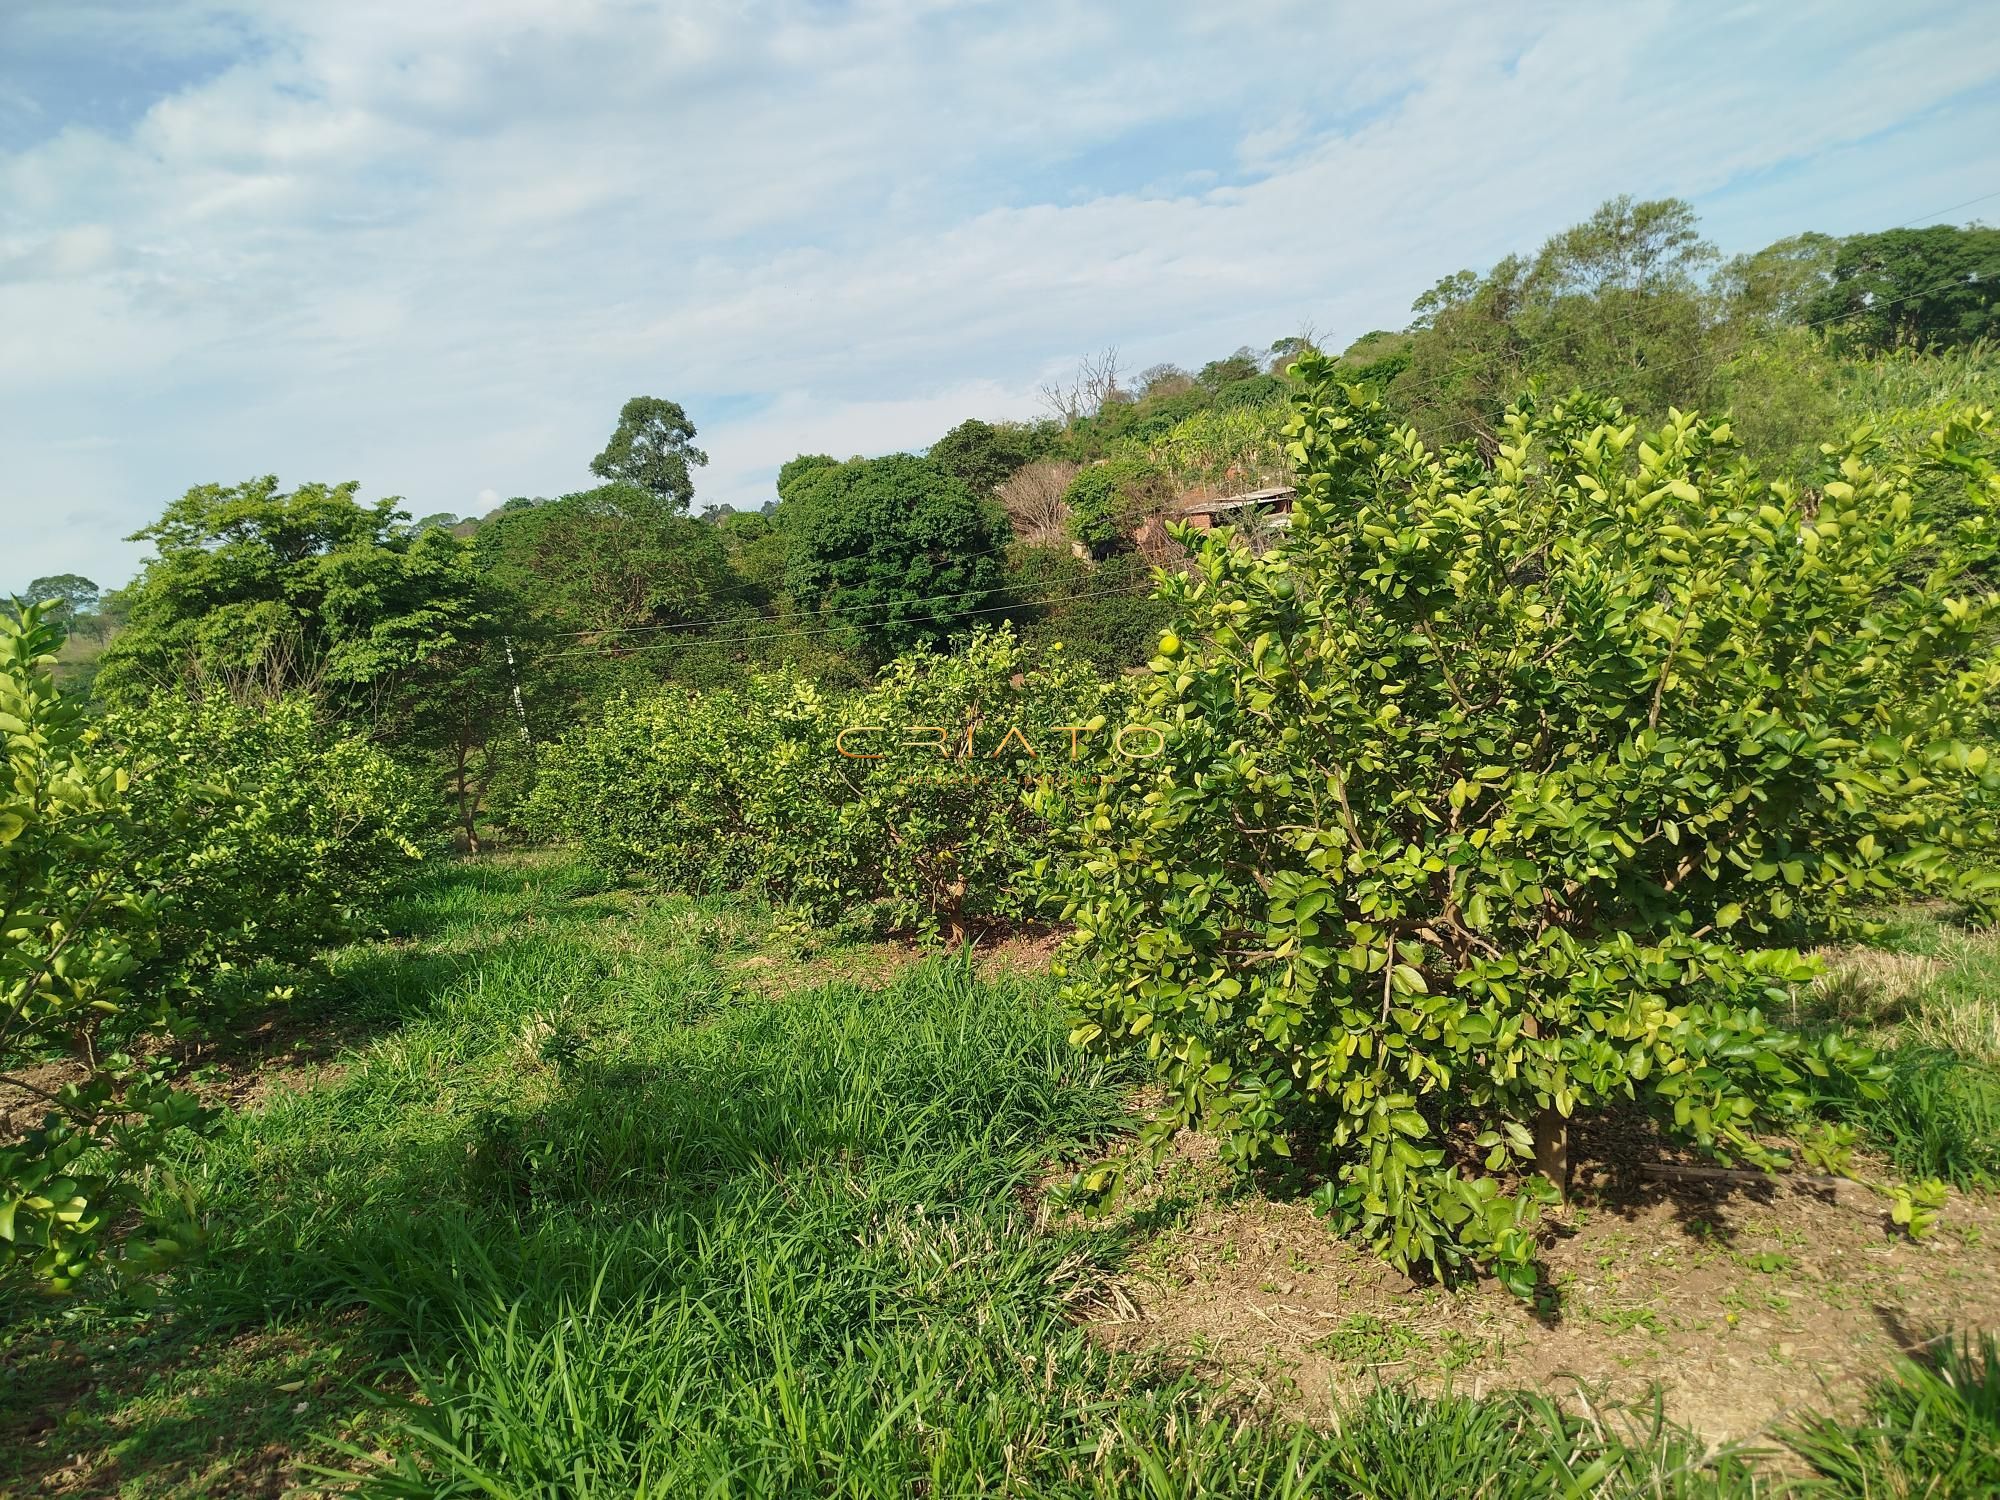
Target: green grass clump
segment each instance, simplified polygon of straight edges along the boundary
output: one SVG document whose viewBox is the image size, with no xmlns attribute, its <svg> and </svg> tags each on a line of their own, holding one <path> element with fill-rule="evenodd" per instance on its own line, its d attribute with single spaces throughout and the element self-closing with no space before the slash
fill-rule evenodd
<svg viewBox="0 0 2000 1500">
<path fill-rule="evenodd" d="M 340 954 L 316 1023 L 347 1028 L 342 1067 L 303 1091 L 278 1090 L 174 1165 L 153 1210 L 198 1230 L 203 1248 L 146 1302 L 20 1311 L 0 1345 L 0 1394 L 25 1406 L 53 1370 L 77 1385 L 50 1452 L 99 1451 L 93 1485 L 129 1495 L 203 1495 L 287 1461 L 371 1496 L 1275 1496 L 1368 1499 L 1748 1496 L 1771 1491 L 1753 1459 L 1714 1452 L 1653 1410 L 1620 1415 L 1525 1395 L 1424 1397 L 1389 1386 L 1318 1426 L 1300 1426 L 1191 1373 L 1104 1352 L 1080 1327 L 1103 1276 L 1124 1262 L 1126 1230 L 1042 1214 L 1040 1189 L 1128 1128 L 1129 1079 L 1075 1051 L 1047 981 L 984 981 L 961 959 L 932 959 L 877 991 L 839 983 L 770 998 L 741 977 L 772 972 L 755 915 L 725 903 L 640 898 L 537 861 L 472 861 L 434 872 L 391 916 L 397 940 Z M 1407 1331 L 1358 1322 L 1344 1332 L 1357 1358 Z"/>
<path fill-rule="evenodd" d="M 1811 1421 L 1786 1437 L 1819 1477 L 1810 1492 L 1853 1497 L 1963 1497 L 2000 1495 L 2000 1340 L 1989 1334 L 1977 1338 L 1941 1342 L 1918 1356 L 1899 1360 L 1891 1373 L 1873 1385 L 1862 1422 L 1850 1425 L 1824 1419 Z"/>
<path fill-rule="evenodd" d="M 1709 1493 L 1701 1447 L 1664 1428 L 1629 1446 L 1545 1406 L 1380 1394 L 1332 1434 L 1256 1419 L 1233 1393 L 1101 1352 L 1079 1328 L 1081 1302 L 1121 1251 L 1112 1231 L 1036 1225 L 1035 1185 L 1126 1128 L 1127 1079 L 1074 1051 L 1047 982 L 983 982 L 961 961 L 934 959 L 877 992 L 839 984 L 769 1000 L 731 977 L 751 938 L 699 902 L 621 903 L 556 870 L 535 876 L 488 863 L 444 871 L 397 919 L 421 944 L 349 956 L 345 1005 L 384 1029 L 332 1084 L 275 1098 L 182 1168 L 210 1249 L 183 1281 L 213 1317 L 251 1322 L 365 1308 L 367 1326 L 400 1350 L 414 1394 L 360 1445 L 324 1449 L 327 1466 L 362 1473 L 362 1493 L 405 1496 L 1342 1494 L 1437 1495 L 1480 1473 L 1490 1495 L 1607 1494 L 1642 1469 L 1668 1494 Z"/>
<path fill-rule="evenodd" d="M 2000 943 L 1991 932 L 1970 932 L 1944 922 L 1935 911 L 1895 913 L 1878 934 L 1885 947 L 1847 950 L 1834 955 L 1812 998 L 1816 1019 L 1852 1029 L 1881 1052 L 1889 1071 L 1884 1100 L 1862 1100 L 1839 1078 L 1827 1080 L 1822 1090 L 1831 1115 L 1849 1122 L 1907 1178 L 1942 1178 L 1960 1189 L 1989 1188 L 2000 1182 Z"/>
</svg>

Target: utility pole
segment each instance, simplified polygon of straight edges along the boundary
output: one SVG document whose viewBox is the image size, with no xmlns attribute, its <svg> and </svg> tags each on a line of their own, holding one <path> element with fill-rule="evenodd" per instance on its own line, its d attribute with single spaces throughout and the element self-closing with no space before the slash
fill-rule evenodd
<svg viewBox="0 0 2000 1500">
<path fill-rule="evenodd" d="M 524 745 L 531 743 L 531 739 L 516 664 L 510 637 L 503 637 L 503 644 L 510 677 L 511 695 Z"/>
</svg>

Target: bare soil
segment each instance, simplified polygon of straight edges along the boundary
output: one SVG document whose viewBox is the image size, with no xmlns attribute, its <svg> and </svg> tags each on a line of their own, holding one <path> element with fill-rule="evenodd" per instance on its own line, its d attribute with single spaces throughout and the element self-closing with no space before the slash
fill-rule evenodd
<svg viewBox="0 0 2000 1500">
<path fill-rule="evenodd" d="M 1542 1257 L 1548 1277 L 1535 1306 L 1488 1282 L 1452 1289 L 1417 1283 L 1336 1236 L 1306 1201 L 1269 1198 L 1236 1181 L 1205 1140 L 1186 1136 L 1126 1211 L 1141 1223 L 1159 1223 L 1128 1272 L 1100 1291 L 1089 1314 L 1092 1335 L 1113 1349 L 1149 1353 L 1240 1388 L 1281 1414 L 1323 1421 L 1381 1380 L 1476 1394 L 1520 1386 L 1595 1404 L 1646 1405 L 1657 1382 L 1667 1414 L 1717 1443 L 1751 1441 L 1805 1410 L 1851 1412 L 1863 1385 L 1898 1352 L 1954 1330 L 2000 1329 L 2000 1208 L 1990 1196 L 1955 1196 L 1932 1237 L 1912 1243 L 1890 1227 L 1884 1201 L 1854 1184 L 1803 1190 L 1780 1182 L 1662 1181 L 1599 1161 L 1582 1163 L 1567 1213 L 1546 1221 Z"/>
</svg>

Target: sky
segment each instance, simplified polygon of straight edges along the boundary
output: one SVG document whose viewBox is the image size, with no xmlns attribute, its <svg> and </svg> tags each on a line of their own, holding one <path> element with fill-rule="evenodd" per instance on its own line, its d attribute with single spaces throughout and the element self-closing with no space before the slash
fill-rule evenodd
<svg viewBox="0 0 2000 1500">
<path fill-rule="evenodd" d="M 1615 194 L 1687 197 L 1729 254 L 1810 228 L 1837 234 L 1932 222 L 2000 221 L 2000 32 L 1988 3 L 1406 3 L 967 0 L 478 0 L 0 0 L 0 590 L 61 570 L 120 585 L 147 553 L 126 538 L 192 484 L 358 480 L 364 497 L 400 495 L 413 515 L 478 513 L 507 497 L 578 490 L 628 395 L 676 398 L 700 428 L 696 504 L 762 505 L 785 458 L 920 449 L 962 419 L 1035 416 L 1040 386 L 1110 345 L 1126 369 L 1206 360 L 1309 328 L 1329 346 L 1407 321 L 1410 302 L 1443 275 L 1527 250 Z"/>
</svg>

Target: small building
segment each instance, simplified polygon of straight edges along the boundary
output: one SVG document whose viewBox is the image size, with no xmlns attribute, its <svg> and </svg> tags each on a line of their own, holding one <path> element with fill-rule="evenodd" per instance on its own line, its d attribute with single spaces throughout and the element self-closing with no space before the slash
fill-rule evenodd
<svg viewBox="0 0 2000 1500">
<path fill-rule="evenodd" d="M 1166 539 L 1165 524 L 1178 521 L 1201 531 L 1221 526 L 1244 526 L 1259 530 L 1280 531 L 1290 527 L 1297 492 L 1294 486 L 1280 485 L 1213 498 L 1189 498 L 1178 502 L 1157 516 L 1148 517 L 1134 534 L 1134 541 L 1142 551 Z"/>
<path fill-rule="evenodd" d="M 1215 499 L 1186 502 L 1168 514 L 1167 519 L 1179 520 L 1198 529 L 1207 530 L 1219 525 L 1240 524 L 1254 516 L 1275 530 L 1289 527 L 1297 490 L 1291 486 L 1273 486 Z"/>
</svg>

